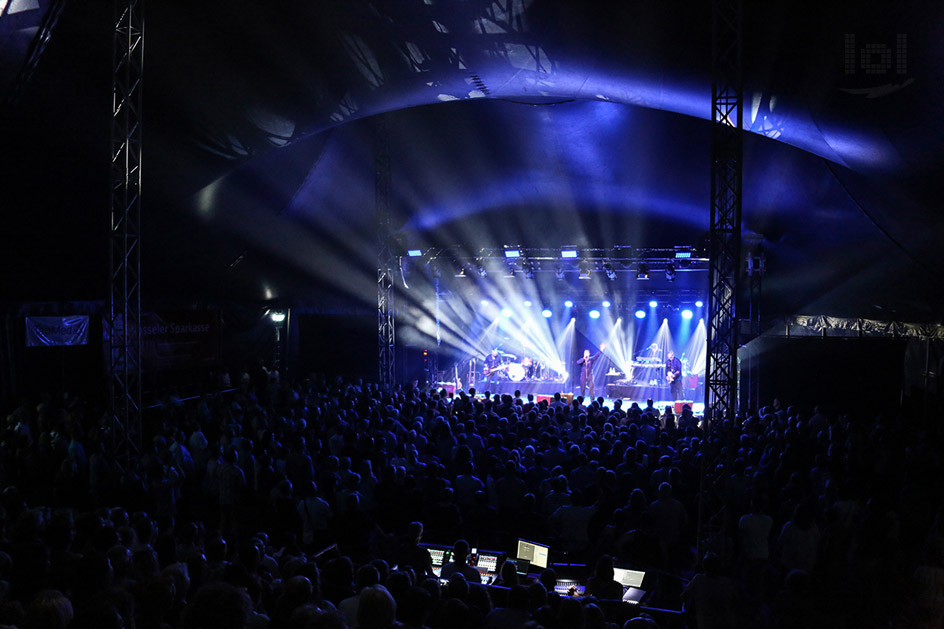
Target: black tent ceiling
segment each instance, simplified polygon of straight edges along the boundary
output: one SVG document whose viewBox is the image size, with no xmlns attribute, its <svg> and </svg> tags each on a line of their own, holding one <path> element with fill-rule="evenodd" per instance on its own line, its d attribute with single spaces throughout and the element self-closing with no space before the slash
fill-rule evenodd
<svg viewBox="0 0 944 629">
<path fill-rule="evenodd" d="M 559 0 L 342 0 L 277 2 L 167 0 L 148 3 L 145 84 L 144 287 L 150 299 L 261 300 L 346 305 L 373 304 L 375 287 L 373 126 L 382 115 L 389 131 L 395 221 L 405 239 L 420 246 L 667 246 L 699 243 L 709 225 L 710 3 L 570 2 Z M 765 299 L 772 314 L 806 313 L 939 321 L 944 307 L 938 250 L 944 231 L 942 199 L 941 44 L 943 6 L 917 0 L 867 11 L 842 4 L 776 1 L 745 7 L 745 158 L 744 221 L 746 245 L 767 252 Z M 109 3 L 67 3 L 31 81 L 4 118 L 6 223 L 3 256 L 11 299 L 102 298 L 105 293 L 111 47 Z M 23 0 L 0 0 L 0 43 L 21 32 Z M 28 56 L 22 46 L 11 53 L 22 63 Z M 35 1 L 37 16 L 49 6 Z"/>
</svg>

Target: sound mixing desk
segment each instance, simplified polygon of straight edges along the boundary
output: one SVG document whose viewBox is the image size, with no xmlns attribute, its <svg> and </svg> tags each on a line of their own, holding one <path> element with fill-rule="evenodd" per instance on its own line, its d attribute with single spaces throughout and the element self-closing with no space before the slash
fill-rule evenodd
<svg viewBox="0 0 944 629">
<path fill-rule="evenodd" d="M 555 585 L 554 590 L 559 596 L 582 597 L 585 593 L 585 584 L 576 581 L 559 579 Z"/>
</svg>

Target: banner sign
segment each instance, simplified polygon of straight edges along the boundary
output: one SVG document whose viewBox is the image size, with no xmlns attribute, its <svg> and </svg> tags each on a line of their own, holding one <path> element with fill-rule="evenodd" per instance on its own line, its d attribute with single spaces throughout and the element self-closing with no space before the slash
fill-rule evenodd
<svg viewBox="0 0 944 629">
<path fill-rule="evenodd" d="M 219 357 L 220 330 L 219 313 L 215 311 L 188 311 L 184 312 L 143 313 L 141 324 L 142 350 L 142 366 L 148 370 L 163 370 L 216 365 Z"/>
<path fill-rule="evenodd" d="M 26 347 L 76 346 L 88 344 L 89 317 L 86 315 L 61 317 L 51 316 L 25 317 L 26 331 Z"/>
</svg>

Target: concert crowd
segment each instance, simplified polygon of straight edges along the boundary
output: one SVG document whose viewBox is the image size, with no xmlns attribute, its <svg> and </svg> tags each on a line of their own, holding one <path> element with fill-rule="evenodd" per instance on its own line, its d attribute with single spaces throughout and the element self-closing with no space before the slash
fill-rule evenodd
<svg viewBox="0 0 944 629">
<path fill-rule="evenodd" d="M 376 384 L 319 377 L 284 379 L 261 368 L 215 376 L 205 392 L 185 401 L 171 394 L 145 413 L 139 448 L 131 451 L 103 409 L 75 394 L 46 394 L 7 409 L 0 451 L 0 626 L 30 628 L 418 628 L 442 629 L 680 627 L 714 628 L 941 627 L 944 616 L 944 544 L 939 427 L 912 415 L 851 416 L 838 402 L 831 408 L 795 409 L 775 400 L 753 412 L 707 427 L 691 411 L 557 396 L 547 400 L 399 386 L 385 391 Z M 552 564 L 527 579 L 499 565 L 492 583 L 482 583 L 460 560 L 433 577 L 424 543 L 507 552 L 512 560 L 519 537 L 549 545 Z M 647 596 L 639 606 L 620 602 L 613 565 L 645 571 Z M 564 577 L 586 584 L 585 596 L 575 597 L 554 587 Z"/>
</svg>

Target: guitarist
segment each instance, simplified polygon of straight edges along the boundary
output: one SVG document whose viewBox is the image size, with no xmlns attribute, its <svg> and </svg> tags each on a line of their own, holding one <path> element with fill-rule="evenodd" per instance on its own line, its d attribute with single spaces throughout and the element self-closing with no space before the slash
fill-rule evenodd
<svg viewBox="0 0 944 629">
<path fill-rule="evenodd" d="M 682 397 L 682 381 L 681 377 L 682 367 L 681 361 L 675 356 L 674 351 L 669 350 L 666 362 L 666 381 L 669 383 L 673 400 L 680 400 Z"/>
<path fill-rule="evenodd" d="M 490 354 L 487 355 L 484 361 L 484 375 L 486 376 L 486 384 L 499 383 L 498 375 L 501 367 L 501 360 L 497 349 L 493 349 Z"/>
</svg>

